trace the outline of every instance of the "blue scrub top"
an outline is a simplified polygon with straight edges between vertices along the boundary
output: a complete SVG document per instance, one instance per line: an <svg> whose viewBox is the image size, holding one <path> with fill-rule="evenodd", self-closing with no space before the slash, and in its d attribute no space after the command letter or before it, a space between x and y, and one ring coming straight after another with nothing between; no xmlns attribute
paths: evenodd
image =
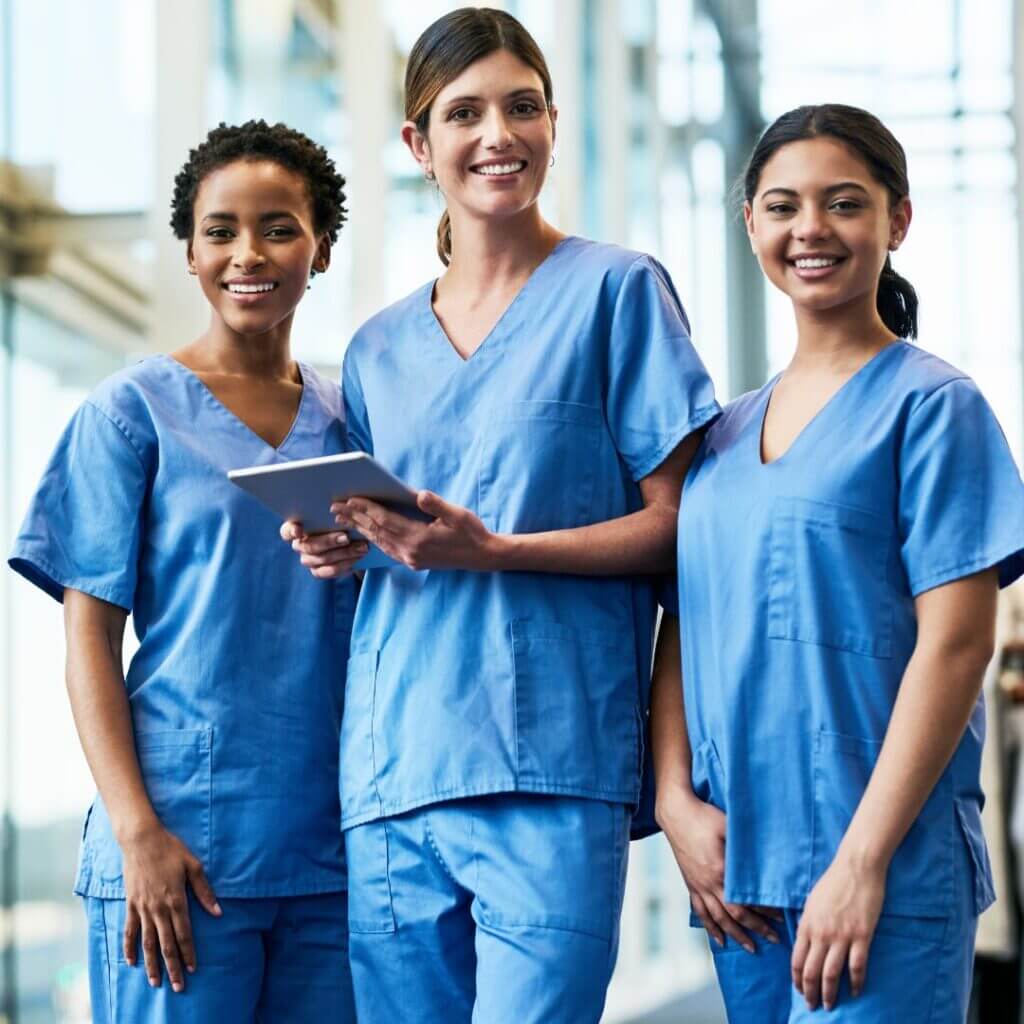
<svg viewBox="0 0 1024 1024"><path fill-rule="evenodd" d="M76 412L50 460L10 556L10 565L60 602L67 586L129 610L140 645L126 675L136 748L147 791L161 822L199 857L218 896L242 898L309 894L346 888L337 796L337 762L345 666L355 600L353 582L328 583L314 579L279 538L277 517L225 478L228 469L336 453L345 449L344 417L338 387L301 364L304 387L295 423L277 450L269 446L220 403L195 374L168 356L156 356L116 374L101 384ZM121 858L103 802L97 797L87 820L75 892L114 899L124 896Z"/></svg>
<svg viewBox="0 0 1024 1024"><path fill-rule="evenodd" d="M684 690L695 792L727 813L725 894L728 901L800 908L837 850L875 764L916 638L914 598L922 592L995 565L1004 587L1024 571L1024 487L999 425L973 382L948 364L906 342L897 342L885 348L848 381L776 462L760 464L763 417L775 382L732 403L709 432L687 478L680 510L678 540ZM954 903L954 848L965 836L974 862L975 908L980 912L994 897L981 827L979 771L985 712L980 696L960 746L890 864L885 907L891 913L944 916Z"/></svg>
<svg viewBox="0 0 1024 1024"><path fill-rule="evenodd" d="M452 347L432 311L432 282L373 318L358 331L345 357L343 379L350 443L372 454L414 488L426 488L476 512L493 532L524 533L576 527L622 516L643 507L637 481L654 471L682 440L719 413L711 381L691 344L686 318L665 269L645 255L572 237L564 239L540 265L477 351L466 361ZM568 795L634 803L639 794L657 581L652 578L411 570L399 567L367 572L357 612L343 723L341 786L343 828L451 798L515 791Z"/></svg>

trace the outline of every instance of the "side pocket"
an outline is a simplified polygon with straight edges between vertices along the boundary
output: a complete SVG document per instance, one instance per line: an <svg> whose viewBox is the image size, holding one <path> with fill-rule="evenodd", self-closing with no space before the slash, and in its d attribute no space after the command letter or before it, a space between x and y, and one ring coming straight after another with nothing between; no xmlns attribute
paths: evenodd
<svg viewBox="0 0 1024 1024"><path fill-rule="evenodd" d="M640 767L640 735L634 641L632 633L574 629L557 623L515 620L511 624L515 694L517 776L521 782L555 785L564 789L589 792L633 803L639 795Z"/></svg>
<svg viewBox="0 0 1024 1024"><path fill-rule="evenodd" d="M345 833L346 861L349 866L348 915L350 932L357 934L383 934L396 932L389 868L389 837L387 819L382 819L349 829Z"/></svg>
<svg viewBox="0 0 1024 1024"><path fill-rule="evenodd" d="M954 800L958 826L961 831L968 850L973 877L973 895L974 913L979 915L995 901L996 897L993 884L990 862L982 827L980 808L976 800L956 796Z"/></svg>
<svg viewBox="0 0 1024 1024"><path fill-rule="evenodd" d="M374 650L352 653L347 664L345 698L340 736L339 768L339 791L343 821L379 814L381 809L376 780L376 753L374 747L374 702L379 652Z"/></svg>
<svg viewBox="0 0 1024 1024"><path fill-rule="evenodd" d="M714 806L720 810L725 811L725 784L723 771L713 739L706 739L693 751L691 766L691 783L695 794L701 800Z"/></svg>
<svg viewBox="0 0 1024 1024"><path fill-rule="evenodd" d="M953 897L953 801L951 780L947 771L940 779L891 861L887 878L883 913L928 917L947 916ZM811 885L815 883L830 865L867 786L882 744L876 741L821 731L815 737L813 760L813 801Z"/></svg>
<svg viewBox="0 0 1024 1024"><path fill-rule="evenodd" d="M148 795L163 826L179 838L202 863L208 874L215 869L213 862L211 761L212 757L212 728L193 730L165 730L136 732L135 743L140 766Z"/></svg>

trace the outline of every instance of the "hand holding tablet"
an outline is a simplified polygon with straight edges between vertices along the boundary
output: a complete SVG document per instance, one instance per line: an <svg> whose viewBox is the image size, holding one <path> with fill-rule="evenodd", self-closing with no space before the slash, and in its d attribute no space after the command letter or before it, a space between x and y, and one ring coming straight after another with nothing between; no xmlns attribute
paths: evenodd
<svg viewBox="0 0 1024 1024"><path fill-rule="evenodd" d="M227 474L231 481L255 497L285 520L300 522L306 536L340 530L331 511L331 503L352 497L367 498L405 516L424 522L430 522L432 518L417 507L417 493L363 451L234 470ZM360 569L393 566L394 560L372 545L369 551L354 567ZM360 541L364 539L355 528L345 530L352 540Z"/></svg>

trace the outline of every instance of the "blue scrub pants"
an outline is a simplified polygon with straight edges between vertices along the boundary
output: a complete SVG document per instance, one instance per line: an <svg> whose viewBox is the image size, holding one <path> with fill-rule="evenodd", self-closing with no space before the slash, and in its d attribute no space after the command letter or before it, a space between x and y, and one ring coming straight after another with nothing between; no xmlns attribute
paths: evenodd
<svg viewBox="0 0 1024 1024"><path fill-rule="evenodd" d="M89 966L93 1024L249 1024L253 1022L301 1024L355 1024L348 951L346 892L319 895L260 899L219 899L224 914L218 919L208 914L190 896L190 916L196 950L197 971L186 975L184 992L173 993L164 970L160 988L150 988L140 952L137 966L129 966L123 959L124 900L86 898L89 925Z"/></svg>
<svg viewBox="0 0 1024 1024"><path fill-rule="evenodd" d="M730 1024L814 1024L880 1024L887 1021L902 1024L962 1024L966 1020L971 987L977 917L974 912L973 869L962 841L954 858L956 902L946 918L919 918L885 914L880 917L869 951L866 984L861 994L855 998L850 993L848 976L844 971L837 1003L829 1013L821 1005L812 1013L791 981L790 962L801 912L784 909L785 920L775 926L782 941L776 946L752 935L757 951L752 955L727 936L724 948L711 941L714 963Z"/></svg>
<svg viewBox="0 0 1024 1024"><path fill-rule="evenodd" d="M345 832L350 884L350 951L359 1024L393 1024L397 1021L490 1024L597 1024L616 956L627 859L630 815L627 806L595 800L516 794L505 794L442 803L356 827Z"/></svg>

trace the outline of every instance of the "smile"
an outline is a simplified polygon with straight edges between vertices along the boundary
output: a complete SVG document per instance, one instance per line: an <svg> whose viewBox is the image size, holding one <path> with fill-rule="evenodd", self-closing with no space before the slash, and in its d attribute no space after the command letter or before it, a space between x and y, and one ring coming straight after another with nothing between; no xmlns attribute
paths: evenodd
<svg viewBox="0 0 1024 1024"><path fill-rule="evenodd" d="M833 266L840 262L839 257L831 257L829 258L800 258L793 261L793 265L800 269L819 269Z"/></svg>
<svg viewBox="0 0 1024 1024"><path fill-rule="evenodd" d="M489 176L496 176L516 174L523 170L526 166L526 162L521 160L504 163L500 163L479 165L471 168L474 173Z"/></svg>
<svg viewBox="0 0 1024 1024"><path fill-rule="evenodd" d="M223 286L232 294L237 294L241 295L267 293L277 288L277 283L270 282L255 284L242 284L229 282Z"/></svg>

